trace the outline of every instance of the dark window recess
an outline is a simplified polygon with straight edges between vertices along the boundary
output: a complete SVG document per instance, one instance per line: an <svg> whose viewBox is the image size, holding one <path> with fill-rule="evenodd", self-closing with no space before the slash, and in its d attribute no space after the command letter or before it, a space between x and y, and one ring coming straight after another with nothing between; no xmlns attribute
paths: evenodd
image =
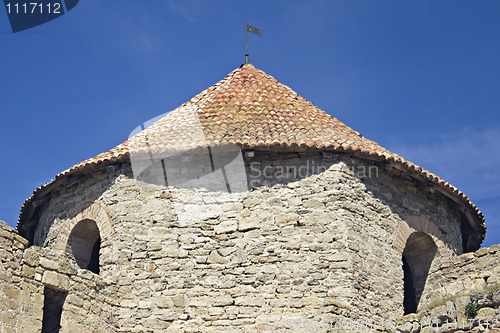
<svg viewBox="0 0 500 333"><path fill-rule="evenodd" d="M68 292L49 288L51 287L44 287L44 301L43 314L42 329L42 333L58 333L61 327L60 325L63 306Z"/></svg>
<svg viewBox="0 0 500 333"><path fill-rule="evenodd" d="M99 230L97 224L92 220L87 219L81 221L76 224L70 234L66 248L66 252L72 254L80 268L87 269L99 275L99 254L101 242Z"/></svg>
<svg viewBox="0 0 500 333"><path fill-rule="evenodd" d="M424 232L414 232L408 237L402 258L402 265L404 273L404 299L403 303L404 309L404 314L414 313L417 311L431 265L435 257L439 255L437 248L432 238Z"/></svg>
<svg viewBox="0 0 500 333"><path fill-rule="evenodd" d="M410 268L404 256L402 258L403 263L404 279L404 314L415 313L417 309L417 303L415 298L415 294L413 286L413 281L411 273Z"/></svg>
<svg viewBox="0 0 500 333"><path fill-rule="evenodd" d="M98 238L93 247L91 256L90 261L88 266L88 270L89 270L96 274L99 274L99 254L101 242L100 238Z"/></svg>

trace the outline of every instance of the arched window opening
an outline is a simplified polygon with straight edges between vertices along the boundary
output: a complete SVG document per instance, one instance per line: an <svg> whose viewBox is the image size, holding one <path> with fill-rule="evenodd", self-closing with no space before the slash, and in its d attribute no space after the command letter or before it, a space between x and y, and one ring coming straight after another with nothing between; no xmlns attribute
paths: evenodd
<svg viewBox="0 0 500 333"><path fill-rule="evenodd" d="M94 221L87 219L79 222L75 225L68 239L66 248L66 252L72 254L80 268L87 269L99 275L99 253L101 241L98 226Z"/></svg>
<svg viewBox="0 0 500 333"><path fill-rule="evenodd" d="M429 270L433 261L437 254L437 247L431 237L425 233L421 232L415 232L408 237L402 258L402 263L404 274L404 314L407 314L416 312L425 286Z"/></svg>

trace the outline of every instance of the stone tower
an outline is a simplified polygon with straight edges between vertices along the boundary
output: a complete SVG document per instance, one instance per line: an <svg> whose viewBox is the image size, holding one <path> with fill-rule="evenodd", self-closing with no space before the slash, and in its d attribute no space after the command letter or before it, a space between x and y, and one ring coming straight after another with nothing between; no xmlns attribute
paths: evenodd
<svg viewBox="0 0 500 333"><path fill-rule="evenodd" d="M390 321L422 308L441 295L448 278L442 269L450 270L457 255L479 249L486 230L483 216L464 194L440 178L376 144L318 108L269 75L246 63L212 86L113 149L78 164L56 176L55 180L38 188L23 206L16 232L3 230L2 238L9 247L4 262L10 262L9 287L20 302L3 306L11 315L8 328L48 332L60 326L62 332L288 332L302 326L349 321Z"/></svg>

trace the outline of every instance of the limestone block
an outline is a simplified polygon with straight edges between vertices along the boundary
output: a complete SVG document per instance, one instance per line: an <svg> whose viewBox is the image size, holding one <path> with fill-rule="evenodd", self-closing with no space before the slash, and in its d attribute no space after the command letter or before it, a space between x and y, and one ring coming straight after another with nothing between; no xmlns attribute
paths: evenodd
<svg viewBox="0 0 500 333"><path fill-rule="evenodd" d="M464 297L460 297L455 300L455 306L457 317L457 321L460 322L467 322L468 319L465 313L465 307L470 301L470 297L468 296L462 296Z"/></svg>
<svg viewBox="0 0 500 333"><path fill-rule="evenodd" d="M235 298L234 304L238 306L263 306L265 302L263 298L262 297L248 296L240 296Z"/></svg>
<svg viewBox="0 0 500 333"><path fill-rule="evenodd" d="M235 251L231 257L231 263L236 264L242 264L246 262L247 260L247 256L245 252L239 249Z"/></svg>
<svg viewBox="0 0 500 333"><path fill-rule="evenodd" d="M454 303L450 301L447 301L446 304L446 306L448 318L450 318L450 322L452 320L455 320L456 316L456 309Z"/></svg>
<svg viewBox="0 0 500 333"><path fill-rule="evenodd" d="M198 264L203 264L207 263L208 258L206 257L208 256L195 256L195 262Z"/></svg>
<svg viewBox="0 0 500 333"><path fill-rule="evenodd" d="M0 289L6 296L12 299L16 299L19 297L20 291L18 288L11 286L7 285L3 285Z"/></svg>
<svg viewBox="0 0 500 333"><path fill-rule="evenodd" d="M473 253L477 257L481 257L487 254L488 254L489 250L489 248L481 248Z"/></svg>
<svg viewBox="0 0 500 333"><path fill-rule="evenodd" d="M247 231L255 229L258 229L261 225L261 224L258 220L249 218L246 218L239 221L238 230L241 231Z"/></svg>
<svg viewBox="0 0 500 333"><path fill-rule="evenodd" d="M55 261L47 258L41 257L40 260L40 266L41 266L46 269L53 270L58 270L58 263Z"/></svg>
<svg viewBox="0 0 500 333"><path fill-rule="evenodd" d="M23 265L22 268L22 273L21 273L23 277L30 279L34 279L35 273L35 269L32 267L25 265Z"/></svg>
<svg viewBox="0 0 500 333"><path fill-rule="evenodd" d="M223 264L227 263L227 259L222 256L217 252L219 251L212 250L210 254L207 259L207 263L212 264Z"/></svg>
<svg viewBox="0 0 500 333"><path fill-rule="evenodd" d="M480 271L483 270L485 270L492 269L494 264L495 264L495 258L492 256L486 256L486 255L477 259L476 264L476 269Z"/></svg>
<svg viewBox="0 0 500 333"><path fill-rule="evenodd" d="M26 332L41 332L42 328L42 323L41 321L36 319L37 318L22 318L24 319L18 321L21 329L20 331L17 327L15 330L9 331L7 329L7 332L12 332L12 333L21 331Z"/></svg>
<svg viewBox="0 0 500 333"><path fill-rule="evenodd" d="M347 261L349 258L348 254L345 252L335 252L335 253L323 255L323 258L328 261L337 262Z"/></svg>
<svg viewBox="0 0 500 333"><path fill-rule="evenodd" d="M169 297L161 297L163 298L156 299L154 302L158 308L171 308L174 306L173 299Z"/></svg>
<svg viewBox="0 0 500 333"><path fill-rule="evenodd" d="M458 267L461 266L462 266L467 262L473 259L474 258L474 254L470 252L469 253L465 253L459 256L454 257L452 260L453 260L453 264Z"/></svg>
<svg viewBox="0 0 500 333"><path fill-rule="evenodd" d="M214 232L215 230L216 234L227 233L233 232L237 230L238 228L238 221L235 219L230 219L232 220L222 222L214 227Z"/></svg>
<svg viewBox="0 0 500 333"><path fill-rule="evenodd" d="M168 252L168 257L177 258L184 258L188 257L189 253L186 250L178 248L179 249L170 249L166 252Z"/></svg>
<svg viewBox="0 0 500 333"><path fill-rule="evenodd" d="M500 291L495 292L492 296L492 299L493 303L495 306L499 306L500 304Z"/></svg>
<svg viewBox="0 0 500 333"><path fill-rule="evenodd" d="M413 313L404 316L397 320L396 324L398 328L398 332L403 333L410 333L415 331L415 328L420 328L420 324L419 319L417 314Z"/></svg>
<svg viewBox="0 0 500 333"><path fill-rule="evenodd" d="M447 320L451 321L455 318L451 318L448 312L448 309L446 305L442 305L435 308L431 310L431 320L440 322L441 323L445 322Z"/></svg>
<svg viewBox="0 0 500 333"><path fill-rule="evenodd" d="M449 295L454 295L458 294L464 290L464 285L463 287L462 281L455 281L450 283L446 286L445 287L446 293Z"/></svg>
<svg viewBox="0 0 500 333"><path fill-rule="evenodd" d="M251 211L248 209L244 209L239 212L241 213L239 213L242 218L249 217L251 215Z"/></svg>
<svg viewBox="0 0 500 333"><path fill-rule="evenodd" d="M141 324L144 328L148 329L159 330L164 330L168 328L170 324L168 321L165 321L160 319L153 316L152 317L145 319L141 320Z"/></svg>
<svg viewBox="0 0 500 333"><path fill-rule="evenodd" d="M209 309L208 307L209 314L212 315L219 316L223 314L224 313L224 309L221 307L210 307Z"/></svg>
<svg viewBox="0 0 500 333"><path fill-rule="evenodd" d="M207 297L192 297L189 299L189 303L188 303L190 307L201 307L206 308L206 307L211 305L211 300Z"/></svg>
<svg viewBox="0 0 500 333"><path fill-rule="evenodd" d="M283 244L283 248L290 250L299 250L301 246L302 245L292 242L287 242Z"/></svg>
<svg viewBox="0 0 500 333"><path fill-rule="evenodd" d="M292 307L293 308L299 308L303 307L303 302L302 298L289 298L288 301L288 306Z"/></svg>
<svg viewBox="0 0 500 333"><path fill-rule="evenodd" d="M493 273L493 275L489 276L487 280L487 284L490 285L500 284L500 275L497 273Z"/></svg>
<svg viewBox="0 0 500 333"><path fill-rule="evenodd" d="M59 261L59 267L58 271L61 273L70 275L74 275L78 273L78 270L74 267L69 262L65 261L61 261L60 263Z"/></svg>
<svg viewBox="0 0 500 333"><path fill-rule="evenodd" d="M305 306L309 306L313 308L319 308L323 305L324 301L322 298L314 296L307 296L309 297L304 297L303 301L303 305Z"/></svg>
<svg viewBox="0 0 500 333"><path fill-rule="evenodd" d="M166 330L165 332L167 333L171 333L186 332L183 329L183 325L181 323L173 322Z"/></svg>
<svg viewBox="0 0 500 333"><path fill-rule="evenodd" d="M36 248L39 248L37 247L31 247L27 249L26 249L24 253L23 259L24 263L30 266L34 267L38 265L39 263L40 258L38 253L37 252Z"/></svg>
<svg viewBox="0 0 500 333"><path fill-rule="evenodd" d="M173 304L176 307L185 307L186 303L185 296L183 295L177 295L172 298Z"/></svg>
<svg viewBox="0 0 500 333"><path fill-rule="evenodd" d="M230 295L222 295L220 296L214 297L213 302L213 306L220 307L224 307L229 306L234 304L234 300L232 296Z"/></svg>
<svg viewBox="0 0 500 333"><path fill-rule="evenodd" d="M481 321L485 320L489 320L491 323L496 316L496 312L495 309L487 307L480 309L479 310L476 317L477 320L481 320Z"/></svg>
<svg viewBox="0 0 500 333"><path fill-rule="evenodd" d="M278 226L295 225L299 219L299 215L297 214L282 214L275 217L275 222Z"/></svg>
<svg viewBox="0 0 500 333"><path fill-rule="evenodd" d="M324 209L325 207L325 205L321 202L319 200L313 199L303 200L303 205L305 208L318 209Z"/></svg>
<svg viewBox="0 0 500 333"><path fill-rule="evenodd" d="M162 249L162 244L159 242L148 242L147 245L147 250L150 251L157 251Z"/></svg>
<svg viewBox="0 0 500 333"><path fill-rule="evenodd" d="M69 290L69 283L70 281L68 276L55 272L49 271L45 271L42 278L42 282L44 285L52 287L52 288L67 291Z"/></svg>
<svg viewBox="0 0 500 333"><path fill-rule="evenodd" d="M170 322L178 319L179 317L179 315L173 310L169 310L164 309L160 310L156 310L153 314L154 317L159 320L164 321Z"/></svg>
<svg viewBox="0 0 500 333"><path fill-rule="evenodd" d="M166 250L157 250L159 251L150 252L149 254L149 258L152 259L159 259L167 257L170 255L170 251Z"/></svg>
<svg viewBox="0 0 500 333"><path fill-rule="evenodd" d="M84 301L81 298L74 294L71 293L67 295L66 301L70 304L72 304L76 306L77 307L82 308L83 306Z"/></svg>
<svg viewBox="0 0 500 333"><path fill-rule="evenodd" d="M138 305L138 301L136 300L121 299L119 303L121 307L128 308L136 308Z"/></svg>
<svg viewBox="0 0 500 333"><path fill-rule="evenodd" d="M490 246L490 253L492 253L492 254L497 252L500 251L500 244L497 244Z"/></svg>
<svg viewBox="0 0 500 333"><path fill-rule="evenodd" d="M14 247L21 248L19 249L24 249L25 247L29 245L29 241L27 240L21 236L16 234L14 237Z"/></svg>

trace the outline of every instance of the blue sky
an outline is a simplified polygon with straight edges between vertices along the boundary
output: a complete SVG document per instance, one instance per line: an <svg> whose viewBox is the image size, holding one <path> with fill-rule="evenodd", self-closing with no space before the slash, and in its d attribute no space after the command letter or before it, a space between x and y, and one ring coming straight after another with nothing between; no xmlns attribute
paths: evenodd
<svg viewBox="0 0 500 333"><path fill-rule="evenodd" d="M73 10L59 18L38 27L12 34L5 10L0 10L0 107L3 125L0 134L2 158L0 166L0 218L14 227L22 203L39 186L74 164L107 150L126 140L130 132L141 123L175 108L219 80L244 62L244 21L261 29L265 37L249 36L251 62L344 123L390 150L435 173L463 191L485 213L488 230L484 246L500 243L500 176L497 170L500 159L500 1L383 0L303 1L105 0L82 0Z"/></svg>

